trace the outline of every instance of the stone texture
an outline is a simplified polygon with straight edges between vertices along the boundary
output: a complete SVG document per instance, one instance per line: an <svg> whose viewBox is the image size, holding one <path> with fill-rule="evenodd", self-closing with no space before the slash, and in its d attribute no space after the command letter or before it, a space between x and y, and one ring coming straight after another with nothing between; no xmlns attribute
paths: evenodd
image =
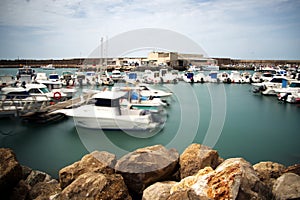
<svg viewBox="0 0 300 200"><path fill-rule="evenodd" d="M66 187L82 174L86 173L87 172L94 172L108 174L113 174L114 172L114 168L116 161L116 156L113 154L107 152L101 151L103 152L95 151L91 153L86 155L79 161L72 164L64 168L59 171L59 175L60 185L62 189Z"/></svg>
<svg viewBox="0 0 300 200"><path fill-rule="evenodd" d="M24 200L28 199L28 194L31 188L24 180L21 180L13 190L11 194L10 194L8 199L15 200Z"/></svg>
<svg viewBox="0 0 300 200"><path fill-rule="evenodd" d="M174 185L170 190L171 194L175 193L179 193L184 194L184 191L188 191L192 189L196 195L201 199L203 198L212 199L260 199L265 200L272 199L272 194L268 187L262 182L261 182L253 168L250 163L241 158L233 158L231 159L227 159L214 170L210 167L206 167L198 171L196 175L187 177L183 179L179 183Z"/></svg>
<svg viewBox="0 0 300 200"><path fill-rule="evenodd" d="M285 166L281 164L273 162L267 161L269 162L261 162L254 165L253 166L254 170L257 172L258 176L262 182L263 181L269 188L270 186L271 190L276 179L282 175L284 170L285 170Z"/></svg>
<svg viewBox="0 0 300 200"><path fill-rule="evenodd" d="M273 187L273 194L275 195L275 199L278 200L296 199L300 199L300 176L296 174L292 173L285 173L276 180Z"/></svg>
<svg viewBox="0 0 300 200"><path fill-rule="evenodd" d="M177 182L171 181L167 181L165 182L158 182L146 188L143 192L142 200L167 200L170 195L170 191L171 187Z"/></svg>
<svg viewBox="0 0 300 200"><path fill-rule="evenodd" d="M28 199L42 200L46 200L50 199L50 197L54 195L58 195L61 192L59 183L57 181L51 180L53 181L45 182L39 182L34 185L29 192L28 197L30 198Z"/></svg>
<svg viewBox="0 0 300 200"><path fill-rule="evenodd" d="M300 176L300 164L296 164L291 166L290 166L286 168L283 172L284 173L292 173L296 174Z"/></svg>
<svg viewBox="0 0 300 200"><path fill-rule="evenodd" d="M222 161L222 160L219 156L216 150L214 150L206 146L199 144L192 144L187 148L186 148L184 152L181 154L179 162L180 166L180 171L181 179L186 178L184 177L190 176L195 174L201 169L208 166L212 167L214 170Z"/></svg>
<svg viewBox="0 0 300 200"><path fill-rule="evenodd" d="M46 182L51 180L52 179L51 176L43 172L36 170L32 170L30 174L27 177L25 181L26 183L32 187L36 184L40 182Z"/></svg>
<svg viewBox="0 0 300 200"><path fill-rule="evenodd" d="M75 199L82 200L80 199L91 200L130 200L131 198L129 194L126 186L121 175L115 174L110 175L92 172L88 172L81 175L63 190L60 195L55 199L60 200L64 200Z"/></svg>
<svg viewBox="0 0 300 200"><path fill-rule="evenodd" d="M116 167L117 172L121 174L124 178L126 184L132 192L141 195L144 189L153 183L159 181L169 180L170 176L177 170L178 166L178 160L179 156L178 152L174 149L167 150L166 148L161 145L152 146L139 149L124 156L117 162Z"/></svg>
<svg viewBox="0 0 300 200"><path fill-rule="evenodd" d="M18 183L21 180L22 176L22 169L16 158L16 157L13 151L9 149L5 148L0 148L0 194L3 196L7 196L10 192Z"/></svg>

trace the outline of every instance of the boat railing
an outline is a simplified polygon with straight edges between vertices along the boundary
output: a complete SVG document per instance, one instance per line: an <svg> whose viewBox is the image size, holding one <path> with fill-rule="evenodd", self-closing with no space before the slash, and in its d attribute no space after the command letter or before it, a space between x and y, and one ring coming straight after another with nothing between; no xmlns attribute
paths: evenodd
<svg viewBox="0 0 300 200"><path fill-rule="evenodd" d="M5 115L8 113L12 114L16 116L20 116L25 114L29 112L38 112L45 108L49 105L49 101L42 101L38 99L38 98L42 97L46 99L47 99L47 95L34 96L30 96L31 98L26 100L25 96L20 95L14 96L2 94L0 94L1 99L0 102L0 115Z"/></svg>

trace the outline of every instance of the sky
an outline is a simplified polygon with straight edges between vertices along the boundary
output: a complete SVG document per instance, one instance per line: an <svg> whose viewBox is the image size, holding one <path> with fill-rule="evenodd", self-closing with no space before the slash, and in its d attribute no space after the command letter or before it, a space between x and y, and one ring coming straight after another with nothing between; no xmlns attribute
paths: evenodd
<svg viewBox="0 0 300 200"><path fill-rule="evenodd" d="M243 59L277 59L300 60L300 0L186 0L74 0L1 0L0 13L0 59L67 59L71 58L88 57L101 44L101 38L108 40L126 32L147 28L167 30L183 35L198 44L206 53L208 57ZM174 38L174 43L178 42Z"/></svg>

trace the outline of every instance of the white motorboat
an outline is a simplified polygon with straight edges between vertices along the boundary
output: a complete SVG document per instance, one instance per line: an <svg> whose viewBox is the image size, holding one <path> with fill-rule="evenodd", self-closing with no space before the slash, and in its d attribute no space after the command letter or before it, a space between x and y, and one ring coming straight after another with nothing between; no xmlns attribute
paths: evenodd
<svg viewBox="0 0 300 200"><path fill-rule="evenodd" d="M123 79L123 77L120 71L120 70L115 69L115 71L114 69L111 73L111 77L113 81L122 81Z"/></svg>
<svg viewBox="0 0 300 200"><path fill-rule="evenodd" d="M276 94L277 92L278 100L291 103L299 103L300 101L300 81L291 81L290 85L288 87L279 89L275 89Z"/></svg>
<svg viewBox="0 0 300 200"><path fill-rule="evenodd" d="M271 80L267 82L257 83L252 83L253 88L252 89L253 92L256 93L261 92L261 94L266 95L275 95L278 93L274 91L277 89L279 89L286 86L287 85L289 80L286 77L282 76L274 76Z"/></svg>
<svg viewBox="0 0 300 200"><path fill-rule="evenodd" d="M25 84L24 83L20 86L14 86L6 87L2 89L2 93L8 98L20 99L28 101L50 101L60 101L66 98L66 94L62 92L54 90L50 91L49 90L46 85L38 82L33 82L35 83ZM48 81L44 80L44 81L49 82L51 81Z"/></svg>
<svg viewBox="0 0 300 200"><path fill-rule="evenodd" d="M244 83L244 80L241 75L240 72L236 71L231 71L230 75L229 76L230 81L231 79L231 83Z"/></svg>
<svg viewBox="0 0 300 200"><path fill-rule="evenodd" d="M222 73L218 73L217 78L219 82L227 83L231 83L231 81L229 77L229 74L226 72L220 72Z"/></svg>
<svg viewBox="0 0 300 200"><path fill-rule="evenodd" d="M219 70L219 66L215 65L208 65L204 66L201 66L202 70L207 71L218 71Z"/></svg>
<svg viewBox="0 0 300 200"><path fill-rule="evenodd" d="M55 66L54 68L53 64L49 64L47 65L39 67L44 70L55 70Z"/></svg>
<svg viewBox="0 0 300 200"><path fill-rule="evenodd" d="M56 111L55 112L63 113L68 116L73 117L76 125L81 127L93 129L114 130L147 130L151 131L162 128L165 121L161 121L157 119L155 121L151 113L151 112L145 110L131 109L127 107L120 107L120 98L124 97L125 92L106 91L102 91L93 95L94 104L88 104L82 105L76 108L70 109L64 109Z"/></svg>
<svg viewBox="0 0 300 200"><path fill-rule="evenodd" d="M36 75L34 70L29 66L23 66L23 67L18 69L16 76L16 80L20 82L31 83L34 79Z"/></svg>
<svg viewBox="0 0 300 200"><path fill-rule="evenodd" d="M96 84L99 85L112 86L114 85L114 81L112 80L107 72L108 71L102 71L97 74L96 75Z"/></svg>
<svg viewBox="0 0 300 200"><path fill-rule="evenodd" d="M24 84L21 86L11 86L3 88L2 89L2 99L1 99L4 104L8 102L13 102L14 104L18 104L24 102L34 102L39 103L50 102L51 98L51 94L45 85L41 84L35 84L31 83L33 84Z"/></svg>
<svg viewBox="0 0 300 200"><path fill-rule="evenodd" d="M188 83L194 83L194 77L195 73L192 71L186 71L188 72L184 73L183 78L182 76L183 81L187 82Z"/></svg>

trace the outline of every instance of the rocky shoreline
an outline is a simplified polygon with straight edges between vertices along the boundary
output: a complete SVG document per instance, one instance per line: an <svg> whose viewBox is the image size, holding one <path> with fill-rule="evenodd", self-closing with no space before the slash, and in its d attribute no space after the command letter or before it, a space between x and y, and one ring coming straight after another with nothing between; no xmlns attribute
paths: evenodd
<svg viewBox="0 0 300 200"><path fill-rule="evenodd" d="M64 200L69 199L101 199L105 200L120 199L166 200L181 199L187 200L218 199L259 199L263 200L278 199L300 199L300 163L287 167L281 164L273 162L262 162L252 165L242 158L230 158L225 160L221 158L216 150L199 144L191 144L181 155L174 149L167 149L161 145L156 145L135 150L117 160L115 155L104 151L95 151L84 156L81 160L63 168L59 172L59 180L53 179L45 173L20 165L14 152L10 149L0 148L0 199L21 199L25 200L38 199Z"/></svg>

